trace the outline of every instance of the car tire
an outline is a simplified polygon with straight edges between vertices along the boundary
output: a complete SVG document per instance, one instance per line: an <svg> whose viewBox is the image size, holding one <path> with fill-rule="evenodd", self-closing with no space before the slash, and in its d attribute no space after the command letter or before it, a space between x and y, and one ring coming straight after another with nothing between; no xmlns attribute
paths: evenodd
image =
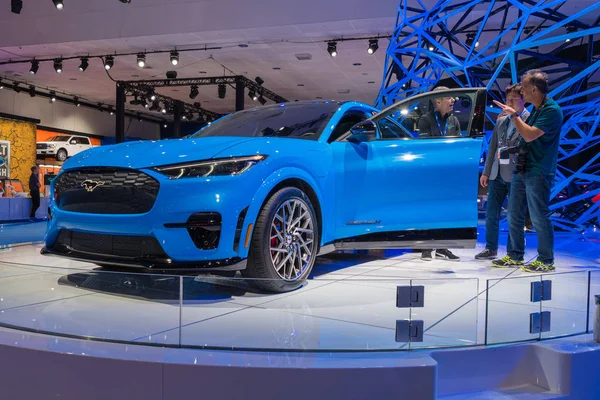
<svg viewBox="0 0 600 400"><path fill-rule="evenodd" d="M319 247L320 232L314 208L308 196L298 188L288 187L280 190L270 197L261 210L257 219L252 237L246 269L242 271L242 275L247 278L250 285L262 291L281 293L295 290L302 285L312 270Z"/></svg>
<svg viewBox="0 0 600 400"><path fill-rule="evenodd" d="M57 152L56 157L57 161L64 161L67 159L68 155L66 150L64 149L59 149Z"/></svg>

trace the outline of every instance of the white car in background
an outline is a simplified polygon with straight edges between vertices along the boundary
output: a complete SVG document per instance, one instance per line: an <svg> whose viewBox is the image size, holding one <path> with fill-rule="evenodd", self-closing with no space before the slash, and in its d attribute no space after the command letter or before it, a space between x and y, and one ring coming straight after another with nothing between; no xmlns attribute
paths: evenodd
<svg viewBox="0 0 600 400"><path fill-rule="evenodd" d="M81 152L92 148L93 146L89 138L84 136L70 135L72 136L63 135L56 136L47 141L37 143L36 146L37 156L40 158L53 157L60 161L64 161L69 157L71 157Z"/></svg>

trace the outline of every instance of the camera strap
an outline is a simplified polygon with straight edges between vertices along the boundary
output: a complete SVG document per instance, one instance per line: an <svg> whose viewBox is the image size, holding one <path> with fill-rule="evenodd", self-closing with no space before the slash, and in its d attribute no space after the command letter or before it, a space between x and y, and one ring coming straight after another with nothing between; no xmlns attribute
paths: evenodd
<svg viewBox="0 0 600 400"><path fill-rule="evenodd" d="M547 105L547 101L548 101L547 97L545 96L540 106L540 107L534 109L532 113L530 115L526 122L527 125L532 126L537 120L542 109Z"/></svg>

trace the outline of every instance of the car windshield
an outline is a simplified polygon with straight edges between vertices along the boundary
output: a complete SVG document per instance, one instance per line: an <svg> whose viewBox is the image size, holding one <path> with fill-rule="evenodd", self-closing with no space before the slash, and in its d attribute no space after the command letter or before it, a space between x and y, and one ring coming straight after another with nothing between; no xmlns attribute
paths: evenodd
<svg viewBox="0 0 600 400"><path fill-rule="evenodd" d="M70 136L56 136L52 138L47 141L56 142L64 142L68 141L69 137Z"/></svg>
<svg viewBox="0 0 600 400"><path fill-rule="evenodd" d="M256 108L235 113L219 120L207 126L190 137L195 138L217 136L267 137L295 138L299 139L318 140L328 121L341 104L337 102L315 102L313 103L288 103Z"/></svg>

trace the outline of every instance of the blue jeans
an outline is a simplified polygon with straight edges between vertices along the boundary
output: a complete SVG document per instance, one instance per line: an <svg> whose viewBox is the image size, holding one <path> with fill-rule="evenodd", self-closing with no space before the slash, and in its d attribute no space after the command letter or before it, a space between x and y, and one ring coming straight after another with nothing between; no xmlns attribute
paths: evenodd
<svg viewBox="0 0 600 400"><path fill-rule="evenodd" d="M527 203L531 217L532 223L538 234L538 256L537 260L549 264L554 263L554 232L550 217L549 203L550 197L550 191L555 178L537 173L526 172L525 174L516 174L512 181L508 207L509 237L507 253L510 257L516 260L523 260L525 249L524 224L525 223L524 212Z"/></svg>
<svg viewBox="0 0 600 400"><path fill-rule="evenodd" d="M496 252L498 250L499 232L499 220L502 206L507 196L510 192L511 182L505 182L499 174L495 179L489 181L488 192L488 197L486 211L486 249Z"/></svg>

